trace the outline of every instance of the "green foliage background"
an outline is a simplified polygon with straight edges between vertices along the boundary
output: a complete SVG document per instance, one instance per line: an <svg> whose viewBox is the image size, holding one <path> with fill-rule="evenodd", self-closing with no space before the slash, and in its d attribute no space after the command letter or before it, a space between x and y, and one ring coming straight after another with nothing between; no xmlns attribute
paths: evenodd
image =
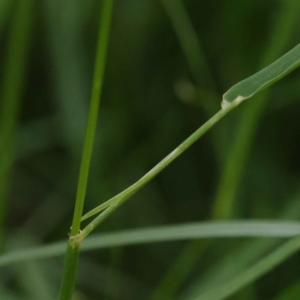
<svg viewBox="0 0 300 300"><path fill-rule="evenodd" d="M128 0L116 0L115 4L97 135L90 174L85 208L86 212L118 193L141 177L219 109L222 95L230 86L254 73L299 43L299 27L300 7L295 0L242 0L182 1L200 44L195 46L183 19L177 18L177 25L187 39L181 44L171 19L169 7L175 7L178 1ZM71 223L87 114L101 1L91 0L82 1L36 0L34 4L28 66L22 80L23 90L16 134L13 169L10 177L3 231L6 251L66 239ZM106 231L191 222L212 219L276 219L284 215L289 219L297 219L300 215L295 206L300 199L299 179L300 175L300 105L299 70L294 72L265 93L250 100L234 111L102 224L98 231ZM245 268L274 248L281 241L268 241L249 239L217 239L199 243L181 242L160 243L92 251L81 255L75 299L188 299L188 293L206 280L211 287L214 282L208 275L215 270L215 274L227 276ZM4 267L0 273L0 299L56 299L62 273L63 257ZM299 255L295 255L279 267L229 299L299 299ZM0 87L2 92L5 82L4 66L8 59L9 37L18 1L0 0ZM168 271L182 255L184 250L188 259L174 271L168 284L162 284ZM224 212L217 205L229 200L229 214ZM250 250L256 246L257 256L251 257ZM258 109L252 108L260 101L264 104ZM4 165L6 157L1 156L0 163ZM179 17L185 11L179 9Z"/></svg>

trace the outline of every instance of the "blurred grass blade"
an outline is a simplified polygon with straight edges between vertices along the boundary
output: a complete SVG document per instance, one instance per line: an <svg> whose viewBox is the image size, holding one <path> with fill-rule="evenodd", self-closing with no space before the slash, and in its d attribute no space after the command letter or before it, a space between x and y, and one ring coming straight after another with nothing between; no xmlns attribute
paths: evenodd
<svg viewBox="0 0 300 300"><path fill-rule="evenodd" d="M202 48L202 46L188 14L181 0L161 0L162 3L171 21L180 43L184 53L190 69L197 84L199 86L203 85L203 80L201 75L204 74L208 79L210 87L215 90L216 86L211 70L207 62L204 54Z"/></svg>
<svg viewBox="0 0 300 300"><path fill-rule="evenodd" d="M44 151L53 147L56 143L55 137L53 133L53 125L54 121L53 118L43 118L36 120L32 121L25 125L22 124L22 127L18 131L16 137L16 151L15 155L18 159L26 157L26 156L34 153L35 154L40 151Z"/></svg>
<svg viewBox="0 0 300 300"><path fill-rule="evenodd" d="M177 292L181 288L183 281L184 283L191 271L195 266L195 264L204 253L211 245L211 241L193 240L187 244L180 253L180 255L172 264L168 269L153 292L149 300L160 300L162 292L164 295L164 300L173 300Z"/></svg>
<svg viewBox="0 0 300 300"><path fill-rule="evenodd" d="M181 299L192 299L191 295L199 295L208 290L210 286L211 282L221 285L227 278L235 276L251 265L255 263L263 257L272 251L282 243L282 239L274 239L256 239L247 241L240 246L234 249L231 249L225 253L222 253L222 258L215 261L205 272L201 272L193 278L193 281L185 290ZM281 212L277 219L286 220L298 220L300 215L300 192L298 191L293 197L288 199L286 207ZM194 265L198 262L195 259ZM193 255L196 256L197 253Z"/></svg>
<svg viewBox="0 0 300 300"><path fill-rule="evenodd" d="M300 281L298 277L294 282L285 289L277 296L272 300L295 300L299 299L300 291Z"/></svg>
<svg viewBox="0 0 300 300"><path fill-rule="evenodd" d="M109 261L108 259L109 269L106 277L105 284L105 295L111 295L105 299L119 299L120 297L120 285L121 277L116 275L117 274L116 270L120 268L122 260L123 249L120 247L116 247L118 248L111 248L109 252Z"/></svg>
<svg viewBox="0 0 300 300"><path fill-rule="evenodd" d="M217 85L211 69L202 48L201 41L193 25L190 17L182 1L183 0L160 0L169 17L184 53L185 56L196 85L197 85L196 92L196 97L193 101L204 110L207 116L210 116L219 110L219 96L217 92ZM214 151L218 161L223 164L224 158L224 152L221 146L220 140L227 136L227 126L225 124L212 132L212 139L214 147ZM177 87L177 91L179 91L180 85L178 82ZM184 83L182 82L180 87L184 87ZM194 88L191 84L190 87Z"/></svg>
<svg viewBox="0 0 300 300"><path fill-rule="evenodd" d="M2 33L4 28L10 14L13 2L14 1L8 0L1 0L0 3L0 36Z"/></svg>
<svg viewBox="0 0 300 300"><path fill-rule="evenodd" d="M126 230L120 232L103 234L98 234L91 237L87 237L81 245L81 251L86 251L110 247L115 247L157 242L175 241L182 240L206 238L243 237L270 237L285 238L294 236L300 234L300 222L294 221L260 221L236 221L214 222L205 222L189 224L176 225L142 229ZM14 263L52 257L64 254L65 248L65 241L53 244L34 247L5 254L0 257L0 267Z"/></svg>
<svg viewBox="0 0 300 300"><path fill-rule="evenodd" d="M21 297L20 294L14 294L15 292L10 291L12 290L8 290L4 289L1 285L0 290L0 292L2 299L9 300L22 300L27 299L29 298Z"/></svg>
<svg viewBox="0 0 300 300"><path fill-rule="evenodd" d="M80 272L78 280L80 282L80 286L84 286L85 290L93 290L95 294L97 292L102 295L101 300L113 299L124 300L129 300L145 299L144 295L148 295L151 289L145 281L141 278L136 277L130 274L121 268L112 268L107 265L103 265L100 263L95 263L95 261L84 256L81 260L80 264L82 272ZM121 280L122 291L117 298L115 296L118 289L113 289L114 285L111 286L109 290L108 290L106 285L107 281L110 276ZM118 249L116 248L110 250L118 251ZM134 291L134 296L133 298L132 291Z"/></svg>
<svg viewBox="0 0 300 300"><path fill-rule="evenodd" d="M55 104L57 108L57 113L61 126L61 139L69 149L75 162L80 157L85 130L88 108L84 99L89 98L88 82L90 75L87 69L85 58L82 54L84 53L84 44L81 39L84 19L83 10L87 1L79 2L75 2L71 0L66 0L62 4L60 0L47 0L45 3L46 30L52 70L53 68L53 80L55 83L55 98ZM59 11L56 7L60 7Z"/></svg>
<svg viewBox="0 0 300 300"><path fill-rule="evenodd" d="M18 276L18 283L23 289L25 293L28 297L28 299L32 299L55 300L55 291L53 287L53 283L47 277L49 271L39 263L35 262L31 262L25 264L21 266L15 266L16 272Z"/></svg>
<svg viewBox="0 0 300 300"><path fill-rule="evenodd" d="M299 44L277 60L273 63L268 66L257 73L238 83L232 87L224 94L222 103L222 107L225 107L229 105L234 101L242 101L249 98L253 96L258 92L266 88L291 72L295 69L300 66L300 44Z"/></svg>
<svg viewBox="0 0 300 300"><path fill-rule="evenodd" d="M237 276L233 278L227 278L226 283L222 285L213 286L215 285L211 284L210 286L210 290L202 295L191 298L191 300L220 300L225 299L238 291L244 287L248 284L259 278L273 269L292 255L297 252L300 248L300 237L298 237L291 239L259 262L253 266L247 269L243 272Z"/></svg>
<svg viewBox="0 0 300 300"><path fill-rule="evenodd" d="M1 96L2 100L2 105L0 113L0 231L3 235L3 226L6 209L6 200L9 183L9 175L13 159L13 147L20 103L23 87L26 80L25 75L28 59L30 36L33 18L33 12L34 0L19 0L14 4L16 5L10 31L7 53L7 57L4 68L2 92Z"/></svg>

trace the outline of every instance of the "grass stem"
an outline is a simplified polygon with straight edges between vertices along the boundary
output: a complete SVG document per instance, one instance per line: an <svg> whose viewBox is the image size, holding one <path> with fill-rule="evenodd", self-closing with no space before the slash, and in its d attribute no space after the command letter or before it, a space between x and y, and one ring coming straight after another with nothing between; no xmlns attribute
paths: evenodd
<svg viewBox="0 0 300 300"><path fill-rule="evenodd" d="M147 173L139 180L128 188L119 194L89 212L83 216L82 221L100 212L106 208L103 212L84 228L80 235L82 239L88 235L91 231L105 219L123 203L151 180L164 169L181 154L193 144L219 121L233 109L238 106L240 102L233 101L226 109L223 109L218 112L183 142L174 150L159 163Z"/></svg>
<svg viewBox="0 0 300 300"><path fill-rule="evenodd" d="M60 300L70 300L72 296L75 283L77 266L81 240L77 238L80 230L80 225L84 203L86 191L89 170L91 161L93 145L94 142L101 94L102 90L105 66L111 20L113 4L113 0L104 0L101 16L95 66L89 112L83 152L82 157L79 178L75 207L71 232L65 257L64 271L60 294Z"/></svg>

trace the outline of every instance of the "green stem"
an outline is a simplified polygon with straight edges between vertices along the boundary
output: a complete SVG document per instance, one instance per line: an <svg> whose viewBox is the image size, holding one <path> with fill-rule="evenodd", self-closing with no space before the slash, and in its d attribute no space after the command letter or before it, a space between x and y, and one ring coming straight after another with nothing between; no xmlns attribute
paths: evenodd
<svg viewBox="0 0 300 300"><path fill-rule="evenodd" d="M0 116L0 223L1 237L3 234L3 230L6 207L6 202L7 194L10 178L9 174L13 163L13 149L18 117L19 107L25 80L24 81L28 59L30 39L30 34L32 25L34 0L20 0L15 3L16 6L9 38L8 47L8 56L4 68L3 85L2 102L3 100Z"/></svg>
<svg viewBox="0 0 300 300"><path fill-rule="evenodd" d="M105 219L114 211L124 202L139 190L151 180L165 168L181 154L193 144L215 124L232 110L240 104L240 102L235 101L225 109L223 109L218 112L183 142L173 151L138 181L122 192L101 205L92 210L81 218L85 219L101 211L106 208L108 208L97 217L88 225L84 228L80 235L81 240L88 235L91 231Z"/></svg>
<svg viewBox="0 0 300 300"><path fill-rule="evenodd" d="M186 8L181 0L161 0L163 6L171 22L184 54L188 65L197 87L197 99L194 104L198 104L205 112L208 117L215 113L219 108L217 90L217 86L211 69L204 54L200 38L199 38L190 18ZM224 162L224 157L222 147L220 147L220 141L222 141L226 138L228 130L226 122L222 127L212 133L212 141L215 154L217 161L221 166ZM207 85L202 80L206 78L207 80Z"/></svg>
<svg viewBox="0 0 300 300"><path fill-rule="evenodd" d="M113 0L105 0L103 6L100 25L98 41L97 54L95 65L94 77L92 86L92 90L87 127L86 132L79 177L76 201L72 225L71 235L74 236L78 233L80 226L86 191L88 176L91 160L92 152L96 129L100 100L102 89L105 65L107 50L109 33L113 3Z"/></svg>
<svg viewBox="0 0 300 300"><path fill-rule="evenodd" d="M86 191L89 170L91 161L93 145L95 137L96 128L101 94L103 82L106 58L113 5L113 0L104 0L101 16L95 66L92 88L89 113L81 164L78 184L76 200L73 219L71 232L65 257L64 271L59 300L70 300L72 295L75 284L77 267L81 240L78 236L84 203Z"/></svg>
<svg viewBox="0 0 300 300"><path fill-rule="evenodd" d="M80 247L80 243L77 243L73 241L69 240L66 253L64 265L64 274L61 287L60 298L58 299L72 299L72 296L75 285L76 277L78 262Z"/></svg>

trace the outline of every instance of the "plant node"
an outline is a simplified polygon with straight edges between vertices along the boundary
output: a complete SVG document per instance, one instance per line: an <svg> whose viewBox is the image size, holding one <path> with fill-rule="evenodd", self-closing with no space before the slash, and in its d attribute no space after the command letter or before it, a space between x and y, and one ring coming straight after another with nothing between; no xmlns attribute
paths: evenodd
<svg viewBox="0 0 300 300"><path fill-rule="evenodd" d="M73 236L70 236L69 234L69 241L72 246L75 246L80 245L81 241L82 243L83 237L82 232L80 229L79 232L77 235Z"/></svg>

